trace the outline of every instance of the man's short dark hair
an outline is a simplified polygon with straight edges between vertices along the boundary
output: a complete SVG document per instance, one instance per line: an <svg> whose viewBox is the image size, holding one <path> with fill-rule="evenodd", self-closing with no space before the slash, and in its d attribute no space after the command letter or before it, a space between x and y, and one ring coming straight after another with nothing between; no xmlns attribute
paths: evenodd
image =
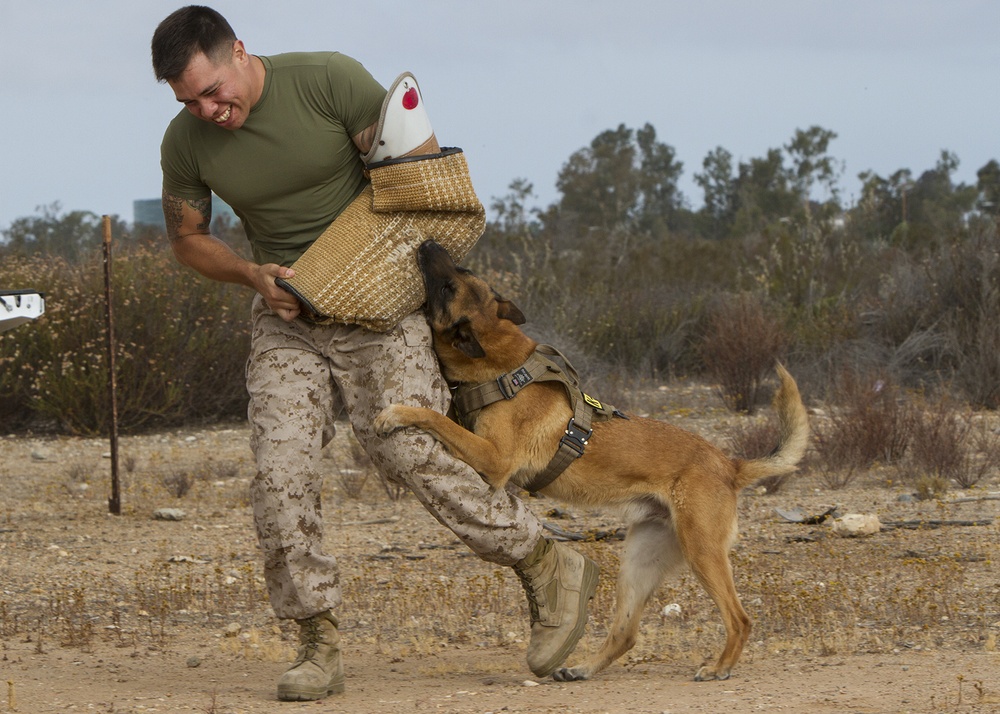
<svg viewBox="0 0 1000 714"><path fill-rule="evenodd" d="M187 67L193 57L200 52L215 62L225 61L237 38L232 28L222 15L209 7L193 5L184 7L172 13L159 24L154 33L151 45L152 62L155 75L158 81L163 82L177 79Z"/></svg>

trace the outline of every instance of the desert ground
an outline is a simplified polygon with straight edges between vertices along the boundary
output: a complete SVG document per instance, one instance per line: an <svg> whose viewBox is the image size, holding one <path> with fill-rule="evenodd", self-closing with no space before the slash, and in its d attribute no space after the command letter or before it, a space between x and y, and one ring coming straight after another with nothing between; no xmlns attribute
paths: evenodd
<svg viewBox="0 0 1000 714"><path fill-rule="evenodd" d="M245 424L231 424L120 438L118 452L123 514L108 514L111 463L108 439L12 435L0 437L0 712L164 712L580 712L1000 712L999 473L970 490L953 489L937 500L917 501L899 474L876 469L833 491L815 470L805 469L774 494L751 488L741 497L741 539L732 553L738 588L756 627L741 661L728 681L697 683L691 678L702 661L718 654L723 642L722 625L711 602L690 575L664 584L650 604L637 648L590 682L564 683L533 678L524 663L528 627L526 602L514 574L476 559L409 496L384 487L356 452L346 423L329 449L325 493L326 543L340 560L345 601L340 611L348 691L316 703L282 703L275 700L275 681L294 656L296 628L274 618L267 603L246 494L253 471ZM596 648L609 621L620 540L614 513L574 511L546 499L529 499L544 523L602 564L602 580L578 654ZM744 417L725 412L709 387L679 383L661 389L649 413L695 431L723 446L726 426ZM833 507L840 513L876 514L883 525L875 534L850 539L833 534L830 518L818 523L791 522L776 511L818 515Z"/></svg>

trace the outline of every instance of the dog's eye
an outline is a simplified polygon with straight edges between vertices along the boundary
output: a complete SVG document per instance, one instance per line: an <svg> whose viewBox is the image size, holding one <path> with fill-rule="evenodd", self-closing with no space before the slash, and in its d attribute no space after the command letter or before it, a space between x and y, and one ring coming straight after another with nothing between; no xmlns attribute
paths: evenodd
<svg viewBox="0 0 1000 714"><path fill-rule="evenodd" d="M455 290L453 283L449 281L442 284L440 288L440 295L444 298L450 298L454 294Z"/></svg>

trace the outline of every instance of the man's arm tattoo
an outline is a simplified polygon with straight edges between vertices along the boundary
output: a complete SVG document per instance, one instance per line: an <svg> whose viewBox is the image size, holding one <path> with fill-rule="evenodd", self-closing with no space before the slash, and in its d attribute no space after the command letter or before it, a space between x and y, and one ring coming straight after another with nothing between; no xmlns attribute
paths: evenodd
<svg viewBox="0 0 1000 714"><path fill-rule="evenodd" d="M202 216L202 220L198 223L197 228L200 231L208 231L211 223L212 213L211 196L201 199L187 201L189 206L197 211Z"/></svg>
<svg viewBox="0 0 1000 714"><path fill-rule="evenodd" d="M182 216L183 199L168 194L163 191L162 198L162 205L168 238L172 242L178 238L178 232L181 226Z"/></svg>
<svg viewBox="0 0 1000 714"><path fill-rule="evenodd" d="M211 202L211 197L193 200L180 198L164 192L162 196L162 203L168 238L172 243L182 237L180 232L183 224L184 204L198 212L201 218L196 227L198 232L207 232L210 226L212 213Z"/></svg>

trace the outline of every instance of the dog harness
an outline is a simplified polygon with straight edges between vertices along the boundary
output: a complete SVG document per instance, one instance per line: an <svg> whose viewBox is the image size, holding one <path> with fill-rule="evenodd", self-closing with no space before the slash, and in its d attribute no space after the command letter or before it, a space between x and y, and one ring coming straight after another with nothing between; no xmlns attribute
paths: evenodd
<svg viewBox="0 0 1000 714"><path fill-rule="evenodd" d="M576 459L583 455L593 430L591 424L595 421L605 421L615 418L629 418L613 406L602 403L581 390L577 372L561 352L548 345L538 345L536 349L520 367L501 375L494 381L478 384L460 384L453 389L453 407L457 421L472 431L479 415L484 406L500 401L512 399L529 384L551 381L560 382L566 390L573 412L556 453L544 469L523 487L531 494L540 491L550 484ZM565 365L561 367L549 357L556 357Z"/></svg>

